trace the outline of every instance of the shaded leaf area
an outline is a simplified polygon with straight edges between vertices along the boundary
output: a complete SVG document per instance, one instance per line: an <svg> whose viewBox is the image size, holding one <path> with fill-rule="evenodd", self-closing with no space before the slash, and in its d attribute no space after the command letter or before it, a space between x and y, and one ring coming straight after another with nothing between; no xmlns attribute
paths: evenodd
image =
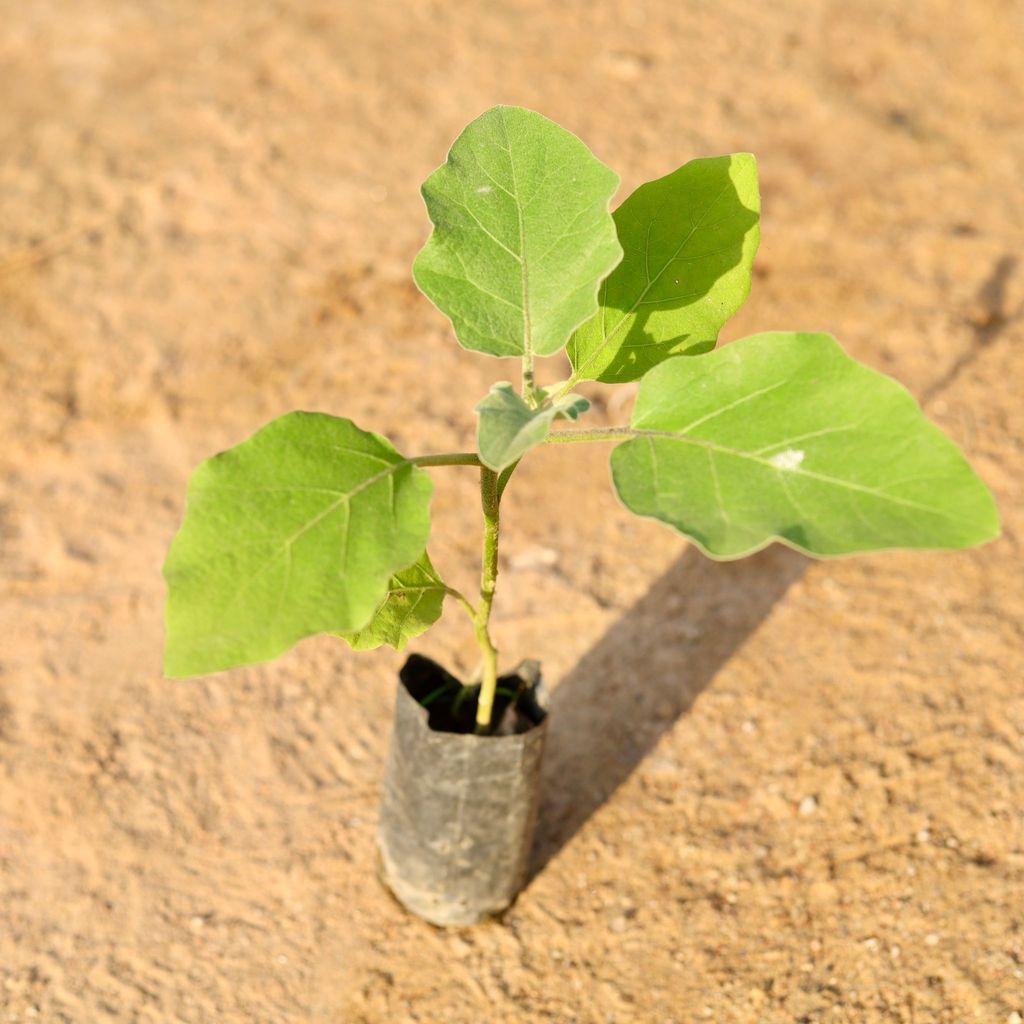
<svg viewBox="0 0 1024 1024"><path fill-rule="evenodd" d="M386 644L401 651L410 640L423 633L440 618L447 589L425 551L414 564L394 575L388 585L387 595L369 623L358 631L340 634L355 650L370 650Z"/></svg>
<svg viewBox="0 0 1024 1024"><path fill-rule="evenodd" d="M191 477L184 521L171 546L164 569L168 587L165 670L171 678L195 675L274 658L304 637L321 632L346 632L364 628L384 599L393 574L414 562L423 553L429 533L429 504L433 488L429 476L402 457L384 437L358 429L351 421L322 414L295 412L271 422L245 442L202 463Z"/></svg>
<svg viewBox="0 0 1024 1024"><path fill-rule="evenodd" d="M738 310L749 293L752 263L758 246L760 205L756 161L750 153L693 160L673 173L638 187L613 214L624 260L600 286L598 313L575 332L567 347L576 379L621 382L636 380L661 361L675 354L696 354L713 348L724 323Z"/></svg>
<svg viewBox="0 0 1024 1024"><path fill-rule="evenodd" d="M549 400L539 408L531 408L515 391L509 382L500 382L492 386L489 394L475 407L478 414L478 451L482 462L494 471L499 472L516 461L531 448L542 442L549 433L552 422L558 418L575 420L591 406L586 398L576 395L568 395L560 399Z"/></svg>
<svg viewBox="0 0 1024 1024"><path fill-rule="evenodd" d="M911 395L895 381L854 361L829 334L769 333L752 336L700 357L670 360L651 371L642 381L632 420L636 436L612 452L613 479L619 495L632 512L662 520L693 539L706 554L721 558L740 557L778 539L811 555L826 556L890 548L959 548L981 543L999 534L998 516L992 496L953 442L926 418Z"/></svg>
<svg viewBox="0 0 1024 1024"><path fill-rule="evenodd" d="M455 141L445 163L428 178L422 190L434 231L412 268L417 285L452 322L459 342L466 348L499 356L550 355L562 349L573 330L596 311L598 282L617 264L622 254L608 205L620 178L595 158L579 139L542 115L518 107L498 106L486 112L470 124Z"/></svg>

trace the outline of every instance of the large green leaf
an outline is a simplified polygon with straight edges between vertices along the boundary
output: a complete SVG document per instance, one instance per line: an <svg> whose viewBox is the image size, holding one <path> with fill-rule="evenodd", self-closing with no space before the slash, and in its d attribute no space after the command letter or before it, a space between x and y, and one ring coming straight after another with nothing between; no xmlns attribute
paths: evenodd
<svg viewBox="0 0 1024 1024"><path fill-rule="evenodd" d="M384 437L358 429L350 420L298 411L275 420L241 444L202 463L191 478L184 522L170 549L164 569L168 589L165 671L171 678L195 675L274 658L304 637L321 632L345 632L365 627L385 597L392 574L414 562L423 553L429 532L429 504L433 486L428 475L400 455Z"/></svg>
<svg viewBox="0 0 1024 1024"><path fill-rule="evenodd" d="M425 551L417 562L394 575L388 585L387 596L368 625L358 631L340 634L356 651L373 649L386 644L401 651L410 640L423 633L440 618L447 589Z"/></svg>
<svg viewBox="0 0 1024 1024"><path fill-rule="evenodd" d="M414 277L421 290L452 320L459 342L466 348L501 356L551 355L562 348L573 330L596 311L598 283L622 258L608 204L619 183L618 176L596 159L579 139L536 112L499 105L470 123L453 145L446 162L426 180L422 192L435 230L414 263Z"/></svg>
<svg viewBox="0 0 1024 1024"><path fill-rule="evenodd" d="M567 347L576 379L621 382L636 380L652 367L671 355L701 353L714 347L721 327L739 308L749 293L751 269L759 238L759 199L756 162L750 153L693 160L666 177L641 185L613 214L625 258L600 287L598 313L575 332Z"/></svg>
<svg viewBox="0 0 1024 1024"><path fill-rule="evenodd" d="M826 334L768 333L752 336L700 357L671 359L651 371L642 381L631 423L636 436L612 451L612 469L616 490L631 511L665 521L693 539L711 557L738 558L778 539L812 555L827 556L889 548L958 548L978 544L998 535L998 516L992 496L951 440L925 418L911 395L899 383L854 361Z"/></svg>
<svg viewBox="0 0 1024 1024"><path fill-rule="evenodd" d="M556 418L576 419L589 408L590 402L582 396L568 395L560 399L548 400L539 408L531 408L515 391L509 382L500 382L493 385L489 393L476 407L478 415L478 451L482 462L497 473L523 456L529 449L542 442L549 432L551 424Z"/></svg>

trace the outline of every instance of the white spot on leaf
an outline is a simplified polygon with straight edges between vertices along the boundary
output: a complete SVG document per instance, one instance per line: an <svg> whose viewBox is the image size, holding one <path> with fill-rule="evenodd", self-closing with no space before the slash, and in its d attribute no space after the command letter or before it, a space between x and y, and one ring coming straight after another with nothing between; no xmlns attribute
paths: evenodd
<svg viewBox="0 0 1024 1024"><path fill-rule="evenodd" d="M769 460L772 465L778 469L787 470L795 469L800 466L804 459L805 454L803 450L787 449L776 454Z"/></svg>
<svg viewBox="0 0 1024 1024"><path fill-rule="evenodd" d="M486 185L477 188L476 191L479 194L489 194L492 190L492 186Z"/></svg>

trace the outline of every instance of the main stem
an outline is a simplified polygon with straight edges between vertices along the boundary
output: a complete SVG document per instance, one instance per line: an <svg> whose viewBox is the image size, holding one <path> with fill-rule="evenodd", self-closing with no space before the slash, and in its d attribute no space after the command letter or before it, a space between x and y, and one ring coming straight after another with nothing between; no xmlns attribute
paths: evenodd
<svg viewBox="0 0 1024 1024"><path fill-rule="evenodd" d="M479 603L475 609L465 597L450 587L447 591L472 615L477 639L483 655L483 669L476 718L476 734L485 734L490 729L498 675L498 652L489 633L489 624L498 573L499 513L501 494L518 462L511 464L500 475L481 463L476 453L451 453L413 457L409 461L418 466L442 466L475 465L480 467L481 500L484 522L483 552ZM553 432L544 441L549 444L568 443L584 441L606 441L656 432L638 431L629 427L564 430ZM524 396L529 395L528 402L533 400L532 360L524 361Z"/></svg>
<svg viewBox="0 0 1024 1024"><path fill-rule="evenodd" d="M525 350L521 359L522 371L522 398L531 409L537 408L538 404L534 364L534 354L527 337L525 341Z"/></svg>
<svg viewBox="0 0 1024 1024"><path fill-rule="evenodd" d="M484 521L483 553L480 595L481 599L476 611L475 620L476 635L483 655L483 671L477 711L477 733L483 733L490 727L497 681L498 653L489 634L489 623L498 572L499 509L498 474L481 465L481 498Z"/></svg>

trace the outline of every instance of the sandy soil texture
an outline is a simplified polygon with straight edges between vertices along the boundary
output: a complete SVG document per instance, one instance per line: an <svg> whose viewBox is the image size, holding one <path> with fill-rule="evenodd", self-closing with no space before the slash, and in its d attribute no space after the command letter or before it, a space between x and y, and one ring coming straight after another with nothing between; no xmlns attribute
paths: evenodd
<svg viewBox="0 0 1024 1024"><path fill-rule="evenodd" d="M1024 12L1014 0L554 3L112 0L0 0L0 1023L228 1024L843 1022L1019 1022L1024 1011L1024 681L1020 487L1024 372ZM509 659L542 658L556 704L533 880L505 920L472 930L441 932L407 916L374 881L374 830L398 654L353 655L339 641L311 640L270 666L181 683L161 679L162 561L193 465L293 407L346 414L412 454L472 446L474 401L514 368L458 349L444 320L411 285L409 263L429 230L417 189L465 122L497 101L535 107L575 131L624 178L621 194L695 156L751 149L760 159L765 216L753 293L723 339L773 327L832 330L856 356L902 379L965 450L1001 501L1005 537L976 553L895 554L816 565L778 548L742 563L712 565L661 526L631 518L612 497L602 446L538 452L510 488L497 636ZM434 561L462 587L472 588L479 541L472 472L436 470ZM417 648L471 670L473 642L453 613ZM594 388L594 422L620 423L629 411L622 395Z"/></svg>

